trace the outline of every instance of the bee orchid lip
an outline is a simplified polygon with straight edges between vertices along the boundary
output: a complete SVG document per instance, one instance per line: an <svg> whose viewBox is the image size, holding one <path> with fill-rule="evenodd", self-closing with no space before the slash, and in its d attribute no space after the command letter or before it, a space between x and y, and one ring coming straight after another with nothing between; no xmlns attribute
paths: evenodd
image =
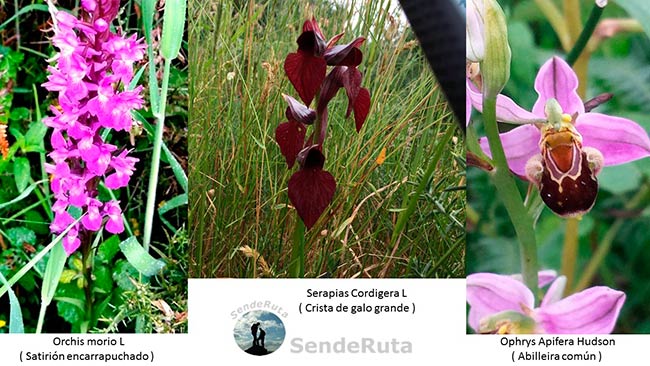
<svg viewBox="0 0 650 366"><path fill-rule="evenodd" d="M650 138L644 128L632 120L593 112L586 112L585 105L577 94L577 78L574 72L566 62L558 57L552 57L540 68L535 81L535 89L539 95L531 112L520 107L511 99L503 95L497 96L497 121L508 121L515 117L547 118L544 112L546 102L553 97L558 101L563 113L571 116L571 123L582 138L582 146L593 148L601 152L604 158L603 165L608 166L622 164L650 156ZM500 135L510 170L518 176L525 177L525 165L531 157L540 154L539 142L542 135L538 127L526 123ZM478 101L483 96L469 85L468 90L471 96L472 105L480 111L482 106ZM487 155L491 156L486 138L480 138L480 145Z"/></svg>

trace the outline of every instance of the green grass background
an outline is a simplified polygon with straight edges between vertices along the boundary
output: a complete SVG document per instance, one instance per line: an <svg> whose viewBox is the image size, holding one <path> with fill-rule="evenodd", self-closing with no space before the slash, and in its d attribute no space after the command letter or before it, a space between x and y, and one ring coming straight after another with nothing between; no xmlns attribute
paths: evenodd
<svg viewBox="0 0 650 366"><path fill-rule="evenodd" d="M359 1L339 7L325 1L282 0L222 2L213 0L189 3L190 73L189 178L192 183L189 196L191 253L190 257L191 277L287 277L294 230L297 216L287 197L287 181L296 168L289 171L274 138L274 129L285 120L282 93L298 96L283 72L283 62L287 54L298 49L295 41L305 20L314 15L327 38L345 30L345 35L339 43L345 43L361 35L368 39L361 47L365 58L359 67L364 76L362 85L370 90L372 102L369 118L358 135L352 117L344 119L347 97L341 91L330 105L328 138L324 146L325 168L337 179L337 190L333 201L319 221L306 235L305 277L464 277L465 168L463 140L444 98L408 25L400 25L388 1ZM398 216L420 182L436 147L443 148L443 154L433 175L417 198L417 207L392 245L391 240ZM450 129L455 129L453 141L438 147L439 139ZM386 147L386 161L380 165L375 160Z"/></svg>

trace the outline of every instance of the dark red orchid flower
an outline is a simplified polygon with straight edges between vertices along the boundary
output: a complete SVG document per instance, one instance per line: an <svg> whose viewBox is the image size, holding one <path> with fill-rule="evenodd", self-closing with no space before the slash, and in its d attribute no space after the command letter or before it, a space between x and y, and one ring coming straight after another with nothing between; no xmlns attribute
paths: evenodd
<svg viewBox="0 0 650 366"><path fill-rule="evenodd" d="M370 107L370 92L361 86L362 74L357 68L363 60L363 54L359 48L366 38L360 37L345 45L335 45L342 38L343 32L326 41L315 19L313 18L303 23L303 33L297 38L298 51L287 55L284 65L285 72L303 103L287 95L283 96L288 105L285 113L287 120L276 127L275 138L290 169L298 160L300 169L291 176L288 186L288 196L306 227L311 228L322 214L332 200L336 189L335 178L328 172L323 170L325 158L322 152L323 143L326 137L328 111L327 107L340 88L344 88L348 97L347 118L354 112L356 131L360 131L367 117ZM310 138L306 138L308 125L314 125ZM316 98L316 111L309 107ZM328 74L327 66L334 66Z"/></svg>
<svg viewBox="0 0 650 366"><path fill-rule="evenodd" d="M315 223L332 200L336 189L336 183L334 177L328 172L322 169L325 161L325 157L320 150L320 146L316 145L311 145L300 152L298 159L300 166L300 170L293 174L288 183L288 196L307 228L311 228Z"/></svg>

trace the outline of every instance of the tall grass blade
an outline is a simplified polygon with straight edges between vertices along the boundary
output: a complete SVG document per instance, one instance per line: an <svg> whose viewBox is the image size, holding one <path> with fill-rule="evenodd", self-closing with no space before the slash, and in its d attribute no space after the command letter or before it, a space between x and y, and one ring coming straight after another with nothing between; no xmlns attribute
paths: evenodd
<svg viewBox="0 0 650 366"><path fill-rule="evenodd" d="M9 298L10 311L9 322L9 333L24 333L24 327L22 313L20 304L17 297L11 288L7 280L0 271L0 281L4 286L8 288Z"/></svg>

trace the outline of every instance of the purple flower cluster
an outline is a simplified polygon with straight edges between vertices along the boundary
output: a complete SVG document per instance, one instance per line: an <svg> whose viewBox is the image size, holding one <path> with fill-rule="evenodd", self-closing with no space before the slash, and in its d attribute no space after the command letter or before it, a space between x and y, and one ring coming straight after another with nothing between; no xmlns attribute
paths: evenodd
<svg viewBox="0 0 650 366"><path fill-rule="evenodd" d="M54 162L45 166L51 177L51 188L56 200L53 206L55 216L50 228L53 233L60 233L76 221L67 209L73 205L86 215L68 233L62 242L66 252L70 254L79 248L83 231L91 232L100 230L106 217L105 229L111 233L121 233L124 229L119 201L100 202L97 187L103 177L106 188L115 189L127 186L138 159L128 156L128 151L103 141L101 134L104 130L129 131L132 124L131 110L141 108L143 101L141 95L142 87L126 90L133 77L133 63L143 59L146 45L134 35L130 37L112 33L109 26L119 11L119 0L82 0L79 19L64 11L52 10L55 34L51 42L60 51L51 59L56 63L49 67L48 81L42 85L48 90L58 93L59 107L52 107L53 116L44 118L44 123L53 129L51 139L52 151L49 155Z"/></svg>

